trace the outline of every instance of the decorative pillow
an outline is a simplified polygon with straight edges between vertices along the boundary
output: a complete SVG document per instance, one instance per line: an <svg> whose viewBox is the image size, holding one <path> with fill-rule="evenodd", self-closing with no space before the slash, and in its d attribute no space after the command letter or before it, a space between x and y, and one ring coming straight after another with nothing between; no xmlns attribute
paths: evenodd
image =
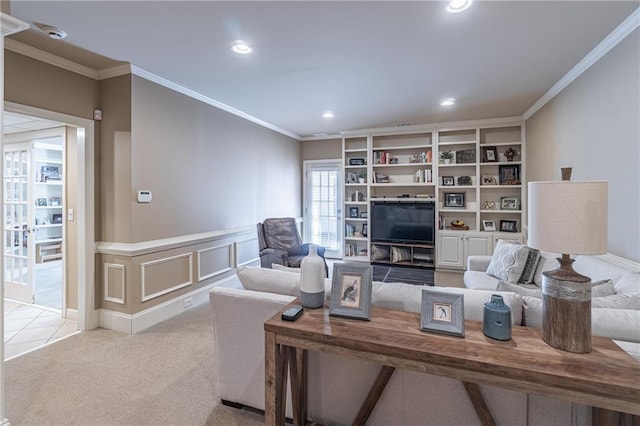
<svg viewBox="0 0 640 426"><path fill-rule="evenodd" d="M499 281L497 288L498 291L510 291L523 296L533 297L541 299L542 297L542 289L533 284L522 285L518 285L503 281ZM592 283L592 298L608 296L615 294L615 289L612 280L603 280Z"/></svg>
<svg viewBox="0 0 640 426"><path fill-rule="evenodd" d="M288 267L280 264L274 263L272 263L271 268L272 269L280 271L296 273L300 274L300 268L298 268Z"/></svg>
<svg viewBox="0 0 640 426"><path fill-rule="evenodd" d="M389 260L389 246L372 245L372 252L371 252L373 261L374 260Z"/></svg>
<svg viewBox="0 0 640 426"><path fill-rule="evenodd" d="M536 268L540 259L540 251L529 247L528 248L528 256L522 273L518 281L519 284L532 284L535 276Z"/></svg>
<svg viewBox="0 0 640 426"><path fill-rule="evenodd" d="M546 271L557 269L560 265L556 258L561 255L556 255L552 253L546 253L542 254L542 253L535 272L533 283L540 287L542 286L542 273Z"/></svg>
<svg viewBox="0 0 640 426"><path fill-rule="evenodd" d="M608 279L609 280L603 280L592 282L592 287L591 292L592 298L610 296L616 294L615 286L612 280Z"/></svg>
<svg viewBox="0 0 640 426"><path fill-rule="evenodd" d="M592 308L602 308L623 309L640 310L640 294L615 294L610 296L592 298Z"/></svg>
<svg viewBox="0 0 640 426"><path fill-rule="evenodd" d="M411 252L410 248L392 246L391 249L391 261L394 262L407 261L411 260Z"/></svg>
<svg viewBox="0 0 640 426"><path fill-rule="evenodd" d="M517 283L524 269L529 253L529 248L523 245L511 243L503 240L499 240L494 252L486 273L496 278L513 283Z"/></svg>
<svg viewBox="0 0 640 426"><path fill-rule="evenodd" d="M239 279L244 288L248 290L267 292L294 296L299 298L300 294L300 275L268 268L264 268L247 266L237 268L236 272Z"/></svg>

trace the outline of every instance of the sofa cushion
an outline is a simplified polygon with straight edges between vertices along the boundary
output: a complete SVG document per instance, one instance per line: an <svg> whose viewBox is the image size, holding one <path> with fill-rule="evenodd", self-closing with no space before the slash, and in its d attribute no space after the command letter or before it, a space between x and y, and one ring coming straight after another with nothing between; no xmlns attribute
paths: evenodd
<svg viewBox="0 0 640 426"><path fill-rule="evenodd" d="M525 285L517 285L503 281L499 281L497 288L498 291L511 291L522 296L528 296L542 298L542 289L533 284ZM592 298L608 296L616 294L613 282L610 280L602 280L592 283L591 296Z"/></svg>
<svg viewBox="0 0 640 426"><path fill-rule="evenodd" d="M298 268L289 268L286 270L281 270L248 266L237 267L237 274L238 278L245 289L249 290L274 293L299 297L300 293L300 275ZM325 298L329 298L331 293L331 280L325 277Z"/></svg>
<svg viewBox="0 0 640 426"><path fill-rule="evenodd" d="M529 248L523 245L511 243L503 240L499 240L486 273L499 279L513 283L517 283L526 265L529 253Z"/></svg>
<svg viewBox="0 0 640 426"><path fill-rule="evenodd" d="M609 296L593 298L591 302L593 308L627 309L640 310L640 294L615 294Z"/></svg>
<svg viewBox="0 0 640 426"><path fill-rule="evenodd" d="M619 279L614 281L616 293L640 293L640 273L636 272L625 272Z"/></svg>
<svg viewBox="0 0 640 426"><path fill-rule="evenodd" d="M272 263L271 267L272 269L282 271L296 273L300 274L300 268L290 267L275 263Z"/></svg>
<svg viewBox="0 0 640 426"><path fill-rule="evenodd" d="M497 287L499 280L483 271L467 270L464 274L463 280L466 288L481 290L486 290L495 291Z"/></svg>
<svg viewBox="0 0 640 426"><path fill-rule="evenodd" d="M597 256L587 255L580 255L575 257L575 261L572 265L575 270L579 273L589 277L592 281L596 281L606 279L611 279L616 282L629 271L624 268L613 264L602 259Z"/></svg>

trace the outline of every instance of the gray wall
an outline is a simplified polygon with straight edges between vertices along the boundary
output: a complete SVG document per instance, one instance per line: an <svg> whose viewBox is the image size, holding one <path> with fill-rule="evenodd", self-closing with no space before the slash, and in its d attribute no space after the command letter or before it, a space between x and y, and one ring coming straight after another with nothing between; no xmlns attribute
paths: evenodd
<svg viewBox="0 0 640 426"><path fill-rule="evenodd" d="M609 253L638 262L640 261L640 96L640 30L636 30L554 98L526 122L527 144L527 175L529 181L559 180L559 167L573 167L572 180L605 180L609 182Z"/></svg>

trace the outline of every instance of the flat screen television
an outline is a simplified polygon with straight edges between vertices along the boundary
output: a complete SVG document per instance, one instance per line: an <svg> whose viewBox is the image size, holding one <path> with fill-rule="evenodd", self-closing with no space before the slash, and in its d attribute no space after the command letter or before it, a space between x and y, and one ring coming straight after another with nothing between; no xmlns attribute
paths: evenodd
<svg viewBox="0 0 640 426"><path fill-rule="evenodd" d="M432 202L376 202L372 202L371 209L370 226L371 240L381 242L398 242L422 244L433 244L435 237L435 204Z"/></svg>

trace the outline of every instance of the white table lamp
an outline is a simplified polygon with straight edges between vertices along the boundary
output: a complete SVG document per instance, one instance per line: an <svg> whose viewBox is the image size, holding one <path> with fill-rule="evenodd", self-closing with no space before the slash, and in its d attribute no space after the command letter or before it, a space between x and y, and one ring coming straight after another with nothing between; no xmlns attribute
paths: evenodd
<svg viewBox="0 0 640 426"><path fill-rule="evenodd" d="M601 181L574 181L564 180L555 182L530 182L528 186L529 206L528 216L529 224L528 245L534 248L550 252L561 253L560 268L543 273L542 289L543 295L543 340L551 346L570 352L586 353L591 351L591 279L578 273L572 267L573 260L569 255L594 255L607 253L607 237L608 183Z"/></svg>

